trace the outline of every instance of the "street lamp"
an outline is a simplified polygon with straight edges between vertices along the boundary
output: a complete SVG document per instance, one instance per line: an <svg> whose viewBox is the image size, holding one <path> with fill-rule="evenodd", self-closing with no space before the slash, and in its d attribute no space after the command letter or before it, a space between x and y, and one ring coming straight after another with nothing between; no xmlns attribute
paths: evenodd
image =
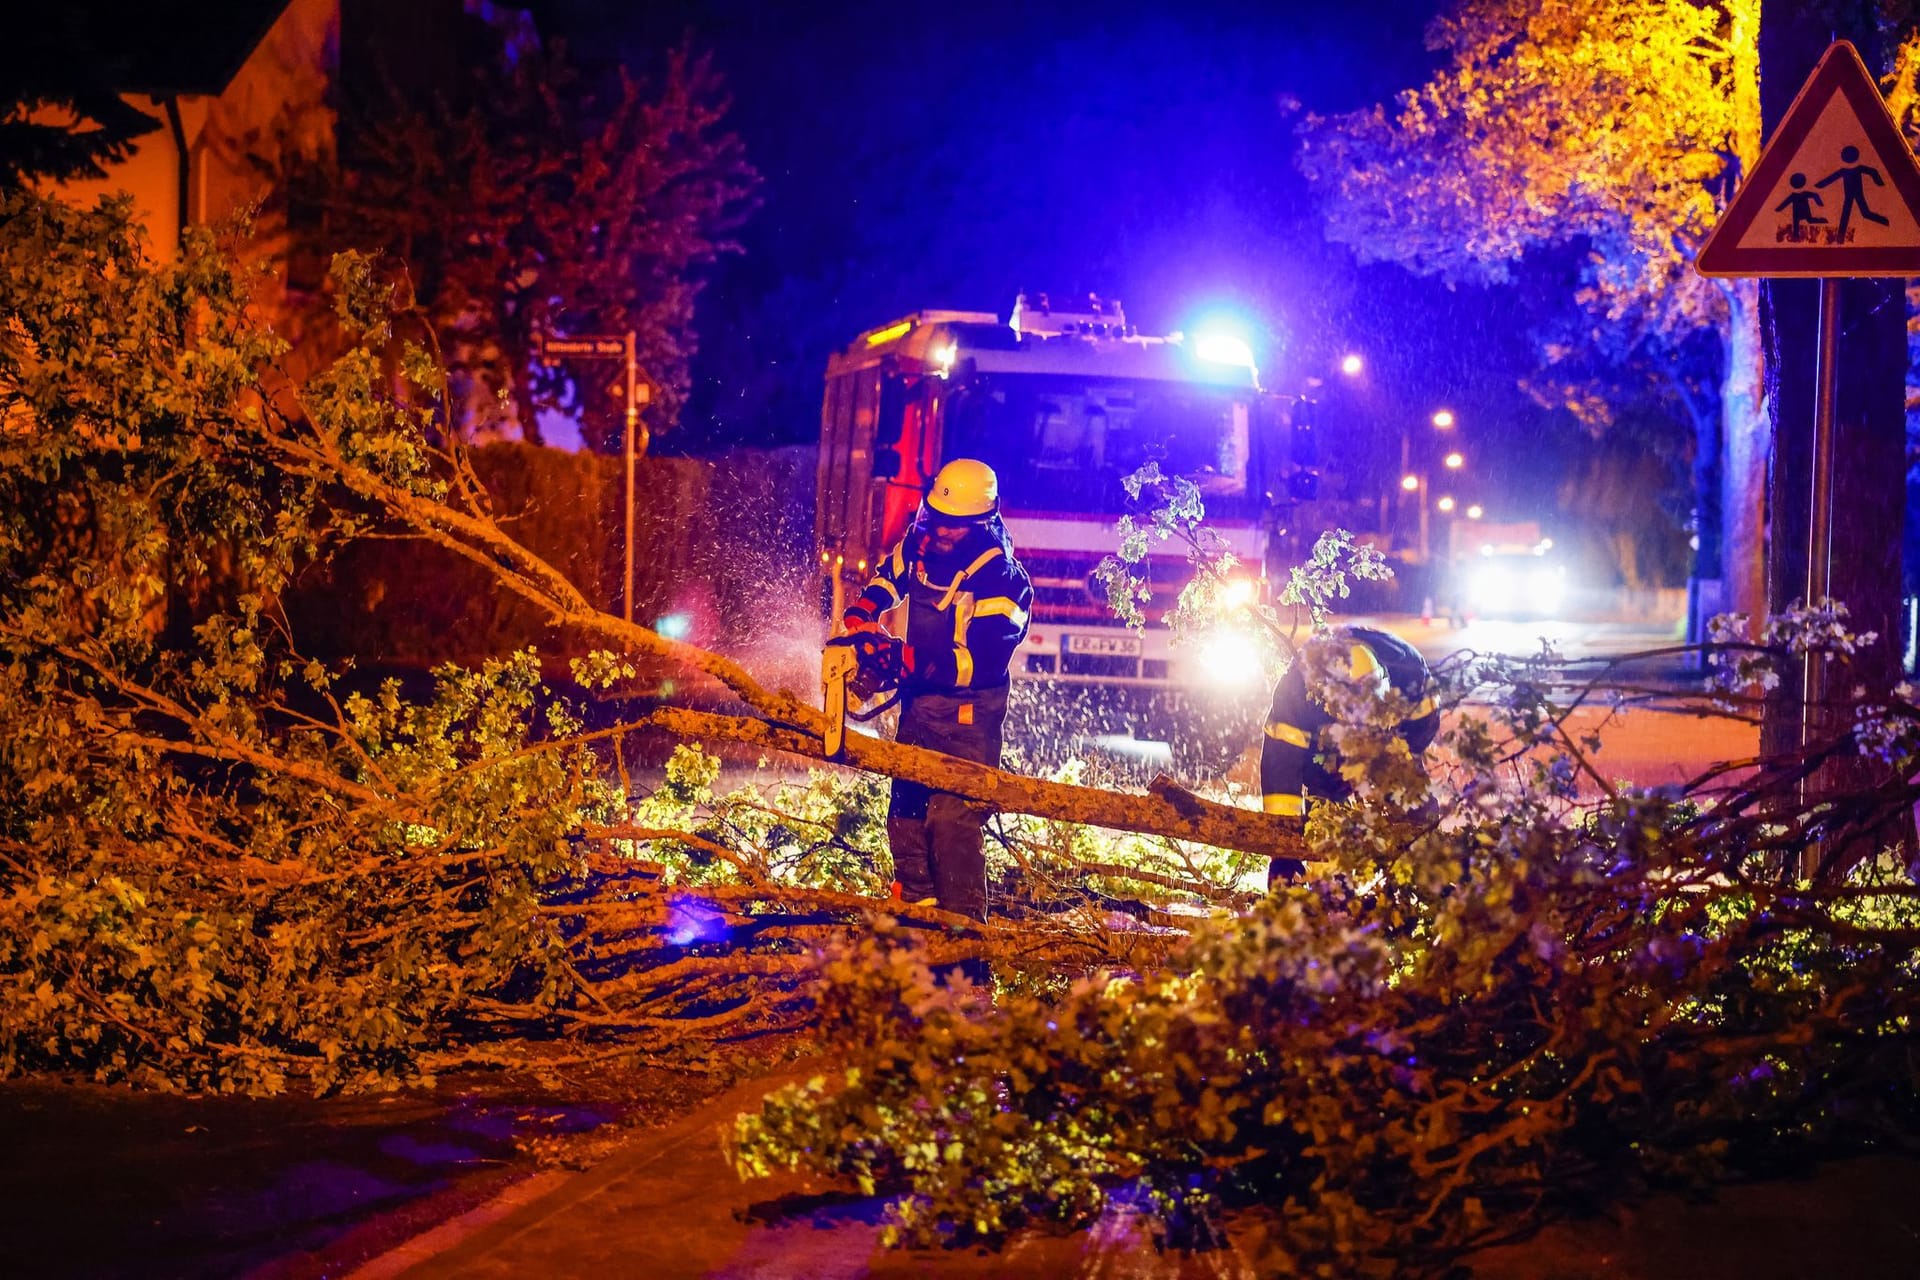
<svg viewBox="0 0 1920 1280"><path fill-rule="evenodd" d="M1358 353L1347 353L1340 362L1340 369L1343 374L1350 377L1358 376L1364 370L1364 360Z"/></svg>
<svg viewBox="0 0 1920 1280"><path fill-rule="evenodd" d="M1464 464L1464 455L1456 451L1446 455L1443 462L1447 468L1455 470L1460 469Z"/></svg>
<svg viewBox="0 0 1920 1280"><path fill-rule="evenodd" d="M1455 500L1450 496L1442 496L1436 503L1437 508L1444 513L1451 513L1455 508Z"/></svg>
<svg viewBox="0 0 1920 1280"><path fill-rule="evenodd" d="M1476 520L1481 519L1484 513L1483 509L1479 504L1469 505L1465 513L1469 519Z"/></svg>
<svg viewBox="0 0 1920 1280"><path fill-rule="evenodd" d="M1449 410L1444 408L1435 412L1431 419L1433 426L1442 430L1449 429L1455 425L1455 415Z"/></svg>
<svg viewBox="0 0 1920 1280"><path fill-rule="evenodd" d="M1415 492L1420 486L1420 477L1415 474L1409 473L1404 475L1401 481L1401 488L1408 492Z"/></svg>

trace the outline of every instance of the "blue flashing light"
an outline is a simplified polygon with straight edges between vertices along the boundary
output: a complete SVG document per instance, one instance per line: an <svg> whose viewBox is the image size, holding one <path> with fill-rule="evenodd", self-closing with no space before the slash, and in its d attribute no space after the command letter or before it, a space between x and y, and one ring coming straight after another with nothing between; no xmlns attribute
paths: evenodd
<svg viewBox="0 0 1920 1280"><path fill-rule="evenodd" d="M663 637L674 640L685 640L691 629L691 617L685 613L671 613L660 617L655 620L653 629Z"/></svg>
<svg viewBox="0 0 1920 1280"><path fill-rule="evenodd" d="M677 895L670 900L668 920L664 931L666 940L672 946L685 947L704 942L718 942L727 938L729 930L722 912L702 899L689 895Z"/></svg>
<svg viewBox="0 0 1920 1280"><path fill-rule="evenodd" d="M1255 363L1250 346L1245 339L1229 333L1213 332L1199 335L1195 343L1194 352L1199 359L1215 363L1248 368L1253 368Z"/></svg>

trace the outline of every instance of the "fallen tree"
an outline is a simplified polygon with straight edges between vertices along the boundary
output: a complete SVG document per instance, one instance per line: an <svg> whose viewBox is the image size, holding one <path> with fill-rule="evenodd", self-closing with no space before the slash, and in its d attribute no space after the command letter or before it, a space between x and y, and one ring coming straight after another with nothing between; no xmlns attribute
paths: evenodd
<svg viewBox="0 0 1920 1280"><path fill-rule="evenodd" d="M301 387L279 373L285 348L248 313L247 278L200 233L175 264L145 262L123 204L88 213L23 196L0 207L0 717L0 1075L53 1069L168 1088L392 1088L459 1064L538 1067L616 1055L700 1067L718 1044L806 1029L823 1035L848 1068L772 1099L734 1135L743 1173L800 1164L889 1196L901 1240L995 1239L1026 1221L1081 1225L1124 1188L1140 1190L1180 1242L1205 1242L1230 1208L1250 1214L1275 1271L1429 1271L1560 1204L1600 1202L1625 1187L1767 1168L1769 1159L1920 1137L1913 1029L1920 1017L1920 894L1882 835L1920 796L1920 706L1855 707L1846 732L1808 756L1653 790L1606 776L1572 715L1607 682L1557 659L1459 661L1441 671L1452 715L1441 769L1422 771L1390 729L1405 709L1343 679L1338 644L1303 646L1361 802L1317 809L1300 845L1255 815L1165 787L1128 795L1016 776L869 738L852 741L853 770L819 770L793 795L768 786L716 794L717 763L687 747L650 791L629 786L612 745L638 730L818 757L819 713L731 662L597 613L567 578L502 532L461 449L443 442L444 382L430 343L402 341L371 272L348 258L335 276L350 346ZM275 601L289 578L348 540L422 538L465 558L554 620L606 641L569 671L584 690L614 690L630 653L675 659L733 691L741 715L664 706L592 731L529 652L470 671L445 667L419 693L305 660ZM862 768L914 779L999 807L998 849L1017 865L1107 878L1156 853L1150 882L1196 902L1238 906L1181 935L1112 929L1099 909L991 926L881 902L880 786ZM1778 622L1763 644L1726 645L1727 687L1690 701L1744 715L1769 663L1808 649L1838 659L1871 642L1824 606ZM1297 849L1327 870L1311 884L1248 904L1234 883L1247 858ZM1796 782L1837 750L1885 762L1880 786L1806 801ZM998 1010L931 977L957 957L991 953L1006 984ZM1809 878L1781 874L1809 845L1829 851Z"/></svg>

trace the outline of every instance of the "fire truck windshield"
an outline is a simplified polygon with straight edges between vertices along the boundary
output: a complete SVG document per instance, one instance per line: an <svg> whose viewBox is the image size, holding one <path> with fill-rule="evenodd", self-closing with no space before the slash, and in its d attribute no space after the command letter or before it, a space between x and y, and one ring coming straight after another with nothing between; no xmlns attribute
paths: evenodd
<svg viewBox="0 0 1920 1280"><path fill-rule="evenodd" d="M1184 477L1199 486L1210 513L1225 516L1252 515L1254 487L1249 481L1250 438L1248 400L1230 390L1181 383L1139 380L1098 382L1037 375L995 375L955 390L949 410L945 457L977 457L992 466L1000 478L1004 508L1029 511L1120 512L1129 505L1120 480L1151 460L1158 462L1163 473Z"/></svg>

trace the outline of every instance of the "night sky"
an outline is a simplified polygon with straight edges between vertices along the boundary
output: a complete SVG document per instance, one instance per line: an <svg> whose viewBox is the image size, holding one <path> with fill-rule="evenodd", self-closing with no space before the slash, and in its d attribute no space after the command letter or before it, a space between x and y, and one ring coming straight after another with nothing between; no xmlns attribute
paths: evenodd
<svg viewBox="0 0 1920 1280"><path fill-rule="evenodd" d="M1337 112L1364 107L1421 82L1435 64L1422 34L1438 3L1097 5L980 3L949 8L852 3L822 8L731 0L650 4L644 17L611 0L562 0L541 10L541 22L581 54L618 55L641 69L684 33L712 55L734 92L733 123L765 181L761 205L741 235L745 252L718 269L703 302L695 400L667 447L701 451L736 443L800 442L815 436L825 355L860 331L923 307L1007 311L1021 288L1118 297L1141 330L1164 333L1224 308L1245 317L1270 388L1302 390L1351 348L1370 358L1367 378L1328 391L1327 420L1420 421L1442 403L1460 414L1469 447L1502 462L1479 475L1480 496L1513 512L1551 504L1560 462L1528 443L1570 430L1537 411L1515 386L1532 361L1510 291L1449 290L1386 265L1357 269L1345 247L1326 245L1291 157L1298 110ZM1544 281L1549 292L1571 288L1571 275Z"/></svg>

